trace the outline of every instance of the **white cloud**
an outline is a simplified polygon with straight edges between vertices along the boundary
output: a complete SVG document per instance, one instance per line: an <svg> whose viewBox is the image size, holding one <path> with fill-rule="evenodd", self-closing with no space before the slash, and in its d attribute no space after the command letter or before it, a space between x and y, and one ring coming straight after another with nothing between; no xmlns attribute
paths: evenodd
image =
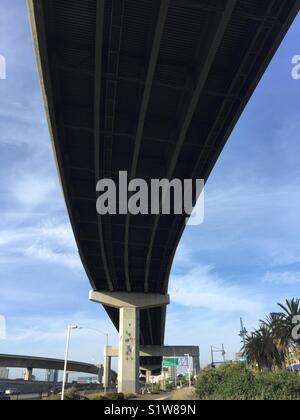
<svg viewBox="0 0 300 420"><path fill-rule="evenodd" d="M1 230L0 242L0 246L8 245L21 239L22 239L23 235L19 232L3 230Z"/></svg>
<svg viewBox="0 0 300 420"><path fill-rule="evenodd" d="M300 284L300 272L298 271L288 271L282 272L270 271L266 273L264 280L267 283L279 285L285 286L283 285L295 285Z"/></svg>
<svg viewBox="0 0 300 420"><path fill-rule="evenodd" d="M182 243L180 243L177 249L175 257L177 267L185 266L191 263L192 262L191 257L191 252L186 244Z"/></svg>
<svg viewBox="0 0 300 420"><path fill-rule="evenodd" d="M49 222L40 228L38 233L40 237L59 242L61 245L69 247L74 247L75 242L73 234L71 228L69 224L57 224Z"/></svg>
<svg viewBox="0 0 300 420"><path fill-rule="evenodd" d="M63 265L71 269L78 269L82 267L80 259L71 227L68 223L63 224L53 221L40 226L23 228L18 228L10 230L0 229L0 238L1 262L10 261L17 261L25 263L31 262L42 261L46 263Z"/></svg>
<svg viewBox="0 0 300 420"><path fill-rule="evenodd" d="M232 284L221 279L214 271L213 266L203 266L199 265L183 275L172 275L170 283L170 292L172 301L184 306L204 309L217 312L237 312L241 314L246 313L260 312L263 306L257 298L254 292L248 288L238 285Z"/></svg>
<svg viewBox="0 0 300 420"><path fill-rule="evenodd" d="M85 329L73 331L71 338L69 359L79 361L98 364L103 362L103 349L106 344L106 338L105 333L109 333L109 344L115 346L118 344L118 339L117 332L102 308L95 306L95 313L93 309L88 312L81 311L68 313L65 312L63 316L54 312L48 315L42 314L35 316L28 316L20 318L8 318L6 340L1 342L1 352L9 354L26 355L40 357L47 357L63 359L65 347L67 327L69 325L77 325L92 328L99 331ZM44 372L35 371L40 379L44 379ZM15 377L21 374L15 371L11 375ZM115 360L112 367L116 369Z"/></svg>
<svg viewBox="0 0 300 420"><path fill-rule="evenodd" d="M283 243L283 239L280 241L273 241L266 250L271 259L273 267L276 267L293 265L299 263L300 263L300 248L298 244L294 240L291 234L289 242Z"/></svg>
<svg viewBox="0 0 300 420"><path fill-rule="evenodd" d="M106 331L110 336L111 345L114 342L117 336L117 332L109 319L104 317L102 319L95 318L90 314L83 312L75 312L67 314L63 318L54 314L31 317L27 317L20 325L12 325L8 329L7 339L13 343L23 342L30 343L46 343L54 345L57 341L57 340L64 343L66 335L67 325L77 325L84 328L73 333L77 336L84 337L89 337L91 336L104 342L106 339L105 335ZM96 331L88 329L90 328L96 329Z"/></svg>
<svg viewBox="0 0 300 420"><path fill-rule="evenodd" d="M51 264L58 264L63 265L71 269L81 268L82 266L79 256L73 253L57 252L49 248L35 245L27 247L24 252L26 256L32 259L39 260Z"/></svg>
<svg viewBox="0 0 300 420"><path fill-rule="evenodd" d="M12 186L12 193L22 206L29 207L35 207L50 202L51 196L53 193L57 193L57 185L55 181L52 177L45 176L39 173L34 173L30 174L28 173L22 177L18 177L15 182Z"/></svg>

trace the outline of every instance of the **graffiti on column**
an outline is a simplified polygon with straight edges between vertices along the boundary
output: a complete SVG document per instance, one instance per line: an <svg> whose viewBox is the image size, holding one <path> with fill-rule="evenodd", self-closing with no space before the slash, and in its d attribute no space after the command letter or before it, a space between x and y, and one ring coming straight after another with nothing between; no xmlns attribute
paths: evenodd
<svg viewBox="0 0 300 420"><path fill-rule="evenodd" d="M129 323L128 326L128 328L125 333L126 352L126 360L129 361L129 360L133 361L134 360L134 356L135 346L134 348L135 339L131 332L131 323Z"/></svg>

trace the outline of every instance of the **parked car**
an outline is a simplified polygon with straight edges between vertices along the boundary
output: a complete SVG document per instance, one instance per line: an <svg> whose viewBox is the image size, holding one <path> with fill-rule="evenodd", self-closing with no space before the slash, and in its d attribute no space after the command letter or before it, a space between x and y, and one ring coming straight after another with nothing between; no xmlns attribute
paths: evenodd
<svg viewBox="0 0 300 420"><path fill-rule="evenodd" d="M0 401L10 400L10 397L7 395L6 394L4 390L0 390Z"/></svg>
<svg viewBox="0 0 300 420"><path fill-rule="evenodd" d="M13 396L14 395L20 395L20 392L18 390L11 388L12 389L8 389L5 391L5 395Z"/></svg>

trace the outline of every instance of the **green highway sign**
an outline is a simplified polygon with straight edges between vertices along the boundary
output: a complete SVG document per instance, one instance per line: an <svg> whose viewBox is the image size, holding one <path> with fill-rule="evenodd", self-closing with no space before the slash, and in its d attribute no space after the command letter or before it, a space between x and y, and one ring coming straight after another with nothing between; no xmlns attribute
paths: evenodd
<svg viewBox="0 0 300 420"><path fill-rule="evenodd" d="M179 365L179 361L178 358L164 358L163 361L163 367L177 367Z"/></svg>

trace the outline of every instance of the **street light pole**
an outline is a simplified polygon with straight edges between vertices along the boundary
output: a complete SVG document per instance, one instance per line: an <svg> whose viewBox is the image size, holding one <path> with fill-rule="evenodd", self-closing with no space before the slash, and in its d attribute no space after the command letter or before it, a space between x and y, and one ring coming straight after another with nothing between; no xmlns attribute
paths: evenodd
<svg viewBox="0 0 300 420"><path fill-rule="evenodd" d="M106 337L106 348L108 347L109 343L109 334L100 330L91 327L85 326L81 326L77 328L79 329L83 329L93 331L99 333L97 334L105 335ZM100 370L101 368L101 360L100 362ZM105 392L107 391L105 387L104 388ZM105 356L106 355L103 355L103 359ZM103 382L103 377L102 380ZM103 374L103 371L102 372ZM100 378L99 379L100 381Z"/></svg>
<svg viewBox="0 0 300 420"><path fill-rule="evenodd" d="M78 328L78 326L74 325L72 326L68 326L67 334L66 347L65 354L64 367L63 378L62 391L61 398L62 402L64 400L65 388L66 384L67 368L69 351L70 339L71 334L71 330L79 329Z"/></svg>
<svg viewBox="0 0 300 420"><path fill-rule="evenodd" d="M80 326L80 327L77 328L80 329L84 329L96 332L106 336L106 347L108 347L109 341L109 334L97 329L89 327L84 326Z"/></svg>
<svg viewBox="0 0 300 420"><path fill-rule="evenodd" d="M62 402L64 399L66 384L67 370L69 351L71 333L72 330L85 329L93 331L95 331L106 336L106 345L108 348L108 334L96 329L84 326L70 325L69 327L68 325L66 344L65 354L64 367L63 377L62 392L61 398Z"/></svg>

